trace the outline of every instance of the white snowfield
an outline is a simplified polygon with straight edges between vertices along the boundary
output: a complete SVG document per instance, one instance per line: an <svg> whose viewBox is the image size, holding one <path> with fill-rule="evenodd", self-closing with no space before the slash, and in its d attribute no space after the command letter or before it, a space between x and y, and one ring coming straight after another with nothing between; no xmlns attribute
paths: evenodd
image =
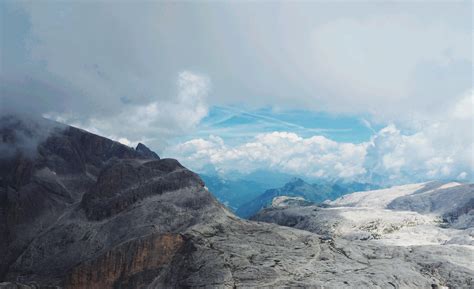
<svg viewBox="0 0 474 289"><path fill-rule="evenodd" d="M333 201L325 202L328 204L335 206L358 207L377 208L387 208L387 205L397 198L404 196L411 195L421 190L430 185L429 181L424 183L410 184L392 187L385 189L369 191L357 192L343 196ZM439 190L460 186L462 183L455 182L451 182L422 192L424 194L429 194Z"/></svg>
<svg viewBox="0 0 474 289"><path fill-rule="evenodd" d="M328 210L333 210L341 219L334 228L334 234L350 239L367 238L390 245L406 246L421 245L455 245L470 246L474 251L474 229L468 220L472 220L473 211L460 217L458 223L462 223L463 230L456 229L456 223L448 228L442 228L443 219L440 212L446 212L468 202L474 198L474 188L470 185L453 182L441 184L441 183L428 182L426 183L410 184L379 190L360 192L356 192L325 203L333 206ZM394 204L402 203L401 209L389 209ZM406 209L403 205L411 209Z"/></svg>
<svg viewBox="0 0 474 289"><path fill-rule="evenodd" d="M442 222L441 218L433 214L425 215L416 212L391 210L350 207L330 208L329 210L334 210L341 219L334 227L333 234L351 240L366 239L390 245L403 246L426 245L444 245L448 244L467 245L474 245L474 240L469 230L461 230L449 228L443 228L439 226Z"/></svg>

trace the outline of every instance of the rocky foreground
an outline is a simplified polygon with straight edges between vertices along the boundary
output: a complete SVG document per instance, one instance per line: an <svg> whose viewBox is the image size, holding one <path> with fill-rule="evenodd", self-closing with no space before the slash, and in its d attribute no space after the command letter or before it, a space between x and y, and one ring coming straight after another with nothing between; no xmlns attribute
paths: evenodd
<svg viewBox="0 0 474 289"><path fill-rule="evenodd" d="M312 232L325 237L329 240L345 240L351 243L346 248L352 248L356 242L360 246L376 247L379 252L388 252L394 250L411 252L403 258L424 267L424 273L428 272L444 280L441 285L451 288L474 288L473 272L474 252L474 184L430 182L400 186L382 190L359 192L343 196L334 201L328 201L322 206L304 203L296 198L277 199L272 206L261 211L251 219L268 222ZM394 257L389 252L390 260ZM371 260L370 255L366 255L367 259Z"/></svg>
<svg viewBox="0 0 474 289"><path fill-rule="evenodd" d="M313 228L300 226L302 219L291 214L284 218L269 209L258 215L257 219L278 224L242 220L236 217L214 199L198 176L171 159L161 159L142 144L134 149L79 129L42 121L32 123L10 118L1 118L0 132L2 136L0 170L0 282L0 288L240 288L267 287L358 288L435 288L445 286L455 288L469 288L473 286L472 247L460 244L403 246L369 240L370 237L347 237L332 233L333 222L328 222ZM297 208L307 216L322 211L319 207L306 206ZM278 212L289 211L290 207L280 207ZM336 222L341 214L334 214Z"/></svg>

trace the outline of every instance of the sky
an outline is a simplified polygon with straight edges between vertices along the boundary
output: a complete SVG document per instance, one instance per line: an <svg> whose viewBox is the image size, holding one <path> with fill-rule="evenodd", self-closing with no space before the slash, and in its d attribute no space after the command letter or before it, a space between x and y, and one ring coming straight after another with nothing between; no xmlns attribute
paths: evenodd
<svg viewBox="0 0 474 289"><path fill-rule="evenodd" d="M311 178L355 180L390 183L403 183L435 179L474 181L474 105L472 69L472 3L468 1L373 1L256 2L76 1L0 1L1 60L0 64L1 114L19 113L38 115L83 128L133 146L143 141L162 156L178 158L184 165L199 172L212 171L224 176L237 172L245 174L258 170L276 171Z"/></svg>

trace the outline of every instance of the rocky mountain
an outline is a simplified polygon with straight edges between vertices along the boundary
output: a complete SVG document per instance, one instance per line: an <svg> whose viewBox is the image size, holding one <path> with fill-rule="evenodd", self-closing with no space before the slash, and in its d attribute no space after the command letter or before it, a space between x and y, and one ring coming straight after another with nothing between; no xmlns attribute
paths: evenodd
<svg viewBox="0 0 474 289"><path fill-rule="evenodd" d="M158 155L143 144L139 142L135 149L136 151L144 157L152 159L159 159L159 157Z"/></svg>
<svg viewBox="0 0 474 289"><path fill-rule="evenodd" d="M330 238L307 231L267 223L242 220L232 214L209 193L200 177L172 159L160 159L142 146L134 149L76 128L40 120L21 120L11 117L2 117L0 121L1 145L0 174L0 288L101 288L239 288L274 287L351 288L436 288L440 286L467 287L472 285L473 270L460 261L471 253L466 246L447 246L452 249L446 252L436 247L403 247L342 238Z"/></svg>
<svg viewBox="0 0 474 289"><path fill-rule="evenodd" d="M248 173L241 173L237 171L226 172L224 176L218 174L214 167L208 167L206 173L201 173L200 176L202 178L210 192L222 203L241 218L246 216L240 216L237 210L245 204L261 195L261 194L267 190L276 187L283 186L294 177L290 175L269 170L258 170Z"/></svg>
<svg viewBox="0 0 474 289"><path fill-rule="evenodd" d="M304 198L300 197L299 197L277 196L279 197L276 197L272 200L271 207L286 207L301 206L305 206L314 205L314 203L306 200Z"/></svg>
<svg viewBox="0 0 474 289"><path fill-rule="evenodd" d="M237 215L246 218L251 217L263 208L271 206L273 199L278 196L299 197L311 202L318 203L328 200L333 200L345 194L358 191L376 188L375 185L353 182L347 183L333 182L335 183L323 182L314 184L310 184L299 178L294 178L280 188L270 189L264 192L264 193L242 205L236 212Z"/></svg>
<svg viewBox="0 0 474 289"><path fill-rule="evenodd" d="M17 148L12 153L2 155L1 165L0 208L1 221L0 231L0 279L63 286L67 288L112 288L116 281L133 288L148 284L151 275L168 262L183 243L183 237L177 232L198 222L203 218L210 218L218 212L225 215L225 210L207 192L201 179L172 159L161 159L142 144L134 149L76 128L62 126L44 121L40 123L29 123L11 118L2 119L2 145ZM49 136L39 142L36 151L25 153L21 144L35 140L38 131L48 131Z"/></svg>
<svg viewBox="0 0 474 289"><path fill-rule="evenodd" d="M438 274L454 264L465 277L464 281L458 284L448 280L444 285L450 288L474 288L472 262L474 254L474 229L472 218L474 211L472 204L474 197L474 188L473 184L430 182L425 183L406 185L380 190L353 193L341 197L333 201L324 202L324 207L315 205L303 206L296 204L289 206L273 206L262 210L251 219L254 220L268 222L312 232L324 236L330 240L338 240L342 239L354 242L364 241L368 246L374 246L383 251L394 246L398 248L408 249L412 254L413 260L427 258L424 254L429 254L433 261L438 260L440 266L434 269ZM444 263L449 258L450 266ZM464 255L458 255L462 251Z"/></svg>

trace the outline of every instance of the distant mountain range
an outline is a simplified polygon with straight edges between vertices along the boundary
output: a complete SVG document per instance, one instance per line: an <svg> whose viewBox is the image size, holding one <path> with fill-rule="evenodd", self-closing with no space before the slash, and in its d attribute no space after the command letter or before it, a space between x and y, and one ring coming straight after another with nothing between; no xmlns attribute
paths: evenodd
<svg viewBox="0 0 474 289"><path fill-rule="evenodd" d="M228 174L224 177L219 176L216 172L201 173L200 175L209 190L220 202L224 204L230 209L235 212L238 208L247 202L256 198L268 189L282 186L293 177L287 174L265 171L256 171L249 174L232 173Z"/></svg>
<svg viewBox="0 0 474 289"><path fill-rule="evenodd" d="M343 195L354 192L359 191L371 190L379 188L378 186L371 184L355 182L325 182L310 184L299 178L294 178L281 187L267 190L262 194L251 200L244 203L236 210L236 214L241 217L247 218L252 216L262 209L271 205L273 199L278 196L301 197L310 202L319 203L329 200L333 200Z"/></svg>
<svg viewBox="0 0 474 289"><path fill-rule="evenodd" d="M360 191L370 190L379 188L378 186L371 184L355 182L329 181L321 181L311 184L297 177L291 177L290 175L259 171L251 174L234 176L228 178L224 178L216 175L200 175L209 190L216 198L239 216L245 218L250 217L261 209L270 205L274 197L280 196L301 197L310 202L320 203L326 200L333 200L345 194Z"/></svg>
<svg viewBox="0 0 474 289"><path fill-rule="evenodd" d="M239 207L249 200L254 198L266 190L268 186L255 181L241 179L233 180L229 180L221 178L217 176L200 175L203 180L211 193L222 203L232 210L232 211L236 211Z"/></svg>

